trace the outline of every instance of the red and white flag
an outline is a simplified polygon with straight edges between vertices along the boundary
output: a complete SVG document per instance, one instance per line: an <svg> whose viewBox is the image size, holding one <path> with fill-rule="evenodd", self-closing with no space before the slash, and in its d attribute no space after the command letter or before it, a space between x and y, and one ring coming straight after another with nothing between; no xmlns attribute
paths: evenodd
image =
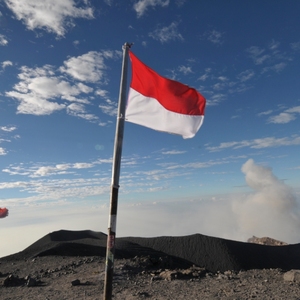
<svg viewBox="0 0 300 300"><path fill-rule="evenodd" d="M130 57L132 64L132 75L126 112L125 120L137 124L156 130L180 135L184 138L192 138L200 128L203 122L206 102L205 98L193 88L176 81L165 78L161 76L143 63L129 50Z"/></svg>
<svg viewBox="0 0 300 300"><path fill-rule="evenodd" d="M0 208L0 218L4 218L8 216L8 209L6 208Z"/></svg>

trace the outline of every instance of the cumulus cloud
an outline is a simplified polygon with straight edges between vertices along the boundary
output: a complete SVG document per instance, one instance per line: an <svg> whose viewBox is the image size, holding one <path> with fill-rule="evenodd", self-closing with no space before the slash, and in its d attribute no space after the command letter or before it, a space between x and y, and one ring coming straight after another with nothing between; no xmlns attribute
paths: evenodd
<svg viewBox="0 0 300 300"><path fill-rule="evenodd" d="M250 237L253 235L260 236L267 236L289 242L299 242L300 236L299 237L300 221L299 208L294 195L292 189L274 175L271 169L258 165L250 158L242 167L242 171L245 175L246 182L253 191L242 201L237 200L233 202L232 207L234 214L236 214L238 229L243 236Z"/></svg>
<svg viewBox="0 0 300 300"><path fill-rule="evenodd" d="M68 28L75 26L74 21L75 18L80 18L93 19L93 10L91 6L90 8L85 0L85 6L79 6L78 1L70 0L49 0L45 1L27 0L4 0L8 8L12 10L18 20L21 20L29 30L42 29L46 30L48 32L54 33L59 36L64 36Z"/></svg>
<svg viewBox="0 0 300 300"><path fill-rule="evenodd" d="M115 53L112 51L105 51L101 52L91 51L87 53L77 57L73 57L64 62L64 66L60 67L60 71L63 73L66 73L71 76L75 79L85 82L91 82L93 83L104 80L104 71L107 67L104 61L106 59L115 57Z"/></svg>
<svg viewBox="0 0 300 300"><path fill-rule="evenodd" d="M13 98L19 101L17 109L17 113L39 115L49 115L57 111L65 109L68 114L91 121L95 121L99 118L93 114L88 113L87 108L94 96L94 89L86 83L101 84L107 83L106 67L105 59L113 59L119 57L119 53L112 51L103 51L99 52L91 51L78 57L72 57L65 61L63 66L56 68L50 65L45 65L42 67L31 68L27 66L22 66L18 75L19 79L18 83L14 85L13 90L6 92L6 96ZM97 88L95 94L103 97L107 102L107 91ZM105 113L107 111L101 110Z"/></svg>
<svg viewBox="0 0 300 300"><path fill-rule="evenodd" d="M169 5L170 1L171 0L140 0L134 4L133 9L136 11L137 15L138 18L142 16L146 12L149 7L153 7L158 6L165 7Z"/></svg>

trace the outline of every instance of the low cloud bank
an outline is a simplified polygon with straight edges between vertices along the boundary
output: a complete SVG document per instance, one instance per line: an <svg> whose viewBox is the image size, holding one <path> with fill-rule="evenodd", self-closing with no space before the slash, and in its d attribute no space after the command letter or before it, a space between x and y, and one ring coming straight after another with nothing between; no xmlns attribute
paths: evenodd
<svg viewBox="0 0 300 300"><path fill-rule="evenodd" d="M299 204L291 188L273 174L271 169L257 164L250 158L241 168L247 184L253 191L245 194L217 195L209 199L196 200L184 199L174 201L166 201L162 199L155 202L148 202L142 199L137 203L124 203L121 192L119 196L119 202L117 226L117 237L136 236L144 237L169 236L177 236L188 235L197 233L245 242L254 235L260 237L266 236L290 243L300 243L300 223ZM98 201L91 203L87 201L74 203L68 202L59 205L31 206L22 207L16 206L10 208L10 217L1 221L0 234L7 242L0 248L0 257L20 251L48 233L61 229L74 230L83 230L87 229L107 233L109 209L108 205L109 195L107 195L107 203L101 206Z"/></svg>

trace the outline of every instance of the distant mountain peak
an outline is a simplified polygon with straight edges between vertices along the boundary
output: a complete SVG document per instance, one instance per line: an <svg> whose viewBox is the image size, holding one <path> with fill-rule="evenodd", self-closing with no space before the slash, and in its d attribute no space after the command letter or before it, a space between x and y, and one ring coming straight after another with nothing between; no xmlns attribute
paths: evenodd
<svg viewBox="0 0 300 300"><path fill-rule="evenodd" d="M280 241L277 240L269 237L263 237L261 238L254 236L247 240L248 243L252 243L264 245L275 246L281 246L288 245L287 243Z"/></svg>

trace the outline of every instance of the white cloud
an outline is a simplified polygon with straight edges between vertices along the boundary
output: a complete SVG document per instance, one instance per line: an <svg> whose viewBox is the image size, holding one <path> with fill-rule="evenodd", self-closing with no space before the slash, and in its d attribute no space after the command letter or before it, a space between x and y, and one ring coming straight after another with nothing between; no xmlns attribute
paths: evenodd
<svg viewBox="0 0 300 300"><path fill-rule="evenodd" d="M184 66L180 66L179 68L179 72L184 73L182 74L186 75L194 72L192 71L191 67Z"/></svg>
<svg viewBox="0 0 300 300"><path fill-rule="evenodd" d="M225 99L226 99L226 95L221 93L215 93L217 94L213 94L213 95L208 97L207 100L207 106L212 106L217 105Z"/></svg>
<svg viewBox="0 0 300 300"><path fill-rule="evenodd" d="M64 66L59 68L61 72L66 73L74 78L74 79L86 82L91 82L93 83L102 81L103 83L105 77L104 74L104 70L107 68L104 62L104 58L113 58L116 53L108 51L102 52L91 51L87 53L77 57L73 57L64 62Z"/></svg>
<svg viewBox="0 0 300 300"><path fill-rule="evenodd" d="M295 196L291 188L272 174L271 169L262 166L256 165L251 158L242 166L242 170L245 175L246 183L254 192L247 196L244 201L234 201L232 207L237 219L238 230L245 236L249 237L253 235L260 236L267 236L287 242L298 242L298 234L300 227L299 207L297 205Z"/></svg>
<svg viewBox="0 0 300 300"><path fill-rule="evenodd" d="M100 104L99 107L103 113L104 113L111 116L116 116L117 114L118 106L117 108L117 103L113 102L109 99L107 97L104 104Z"/></svg>
<svg viewBox="0 0 300 300"><path fill-rule="evenodd" d="M217 165L228 163L228 162L224 160L220 161L214 160L216 161L211 160L210 161L200 162L195 162L183 164L175 164L171 166L165 168L167 169L167 170L183 168L184 169L199 169L206 168Z"/></svg>
<svg viewBox="0 0 300 300"><path fill-rule="evenodd" d="M80 18L93 19L93 9L87 5L87 1L84 1L87 6L83 7L78 5L78 1L70 0L49 0L45 1L27 0L4 0L9 9L11 9L16 16L17 19L23 21L23 22L29 30L42 29L46 30L48 32L54 33L59 36L64 36L68 28L75 26L74 21L75 18Z"/></svg>
<svg viewBox="0 0 300 300"><path fill-rule="evenodd" d="M289 109L287 109L279 114L278 115L269 117L268 122L268 123L283 124L288 123L296 119L296 115L297 113L300 114L300 106L296 106Z"/></svg>
<svg viewBox="0 0 300 300"><path fill-rule="evenodd" d="M96 90L95 94L102 97L106 97L108 93L108 91L100 89Z"/></svg>
<svg viewBox="0 0 300 300"><path fill-rule="evenodd" d="M70 163L63 163L52 165L43 165L45 166L35 165L27 167L23 164L16 166L11 166L7 168L2 170L4 172L10 175L27 176L31 178L43 177L48 176L58 175L70 173L75 173L75 170L92 168L102 163L102 162L97 160L89 163L84 162ZM3 185L2 184L2 188L11 188L11 186ZM16 185L12 187L17 187ZM1 189L1 184L0 187Z"/></svg>
<svg viewBox="0 0 300 300"><path fill-rule="evenodd" d="M290 45L292 49L292 50L297 51L299 51L300 49L300 42L294 42L296 43L291 43Z"/></svg>
<svg viewBox="0 0 300 300"><path fill-rule="evenodd" d="M0 147L0 155L6 155L7 154L6 150L2 147Z"/></svg>
<svg viewBox="0 0 300 300"><path fill-rule="evenodd" d="M69 115L85 119L90 121L94 121L98 120L98 117L93 114L91 114L87 113L84 105L80 103L73 103L67 106L67 112Z"/></svg>
<svg viewBox="0 0 300 300"><path fill-rule="evenodd" d="M173 22L168 26L157 29L151 33L149 33L149 36L156 40L160 41L161 43L165 43L174 40L184 40L182 36L178 31L178 24L174 22Z"/></svg>
<svg viewBox="0 0 300 300"><path fill-rule="evenodd" d="M57 97L68 98L68 97L73 89L73 93L78 94L78 91L70 86L66 81L62 81L53 76L54 72L52 66L47 65L42 68L37 68L33 69L25 66L21 67L21 73L17 76L22 80L14 86L14 91L6 92L6 96L17 99L20 103L17 109L17 113L40 115L46 115L65 108L65 104L59 104L55 102L48 101L48 99L53 99Z"/></svg>
<svg viewBox="0 0 300 300"><path fill-rule="evenodd" d="M283 112L278 115L270 117L268 120L269 123L282 124L288 123L296 119L295 115L288 113Z"/></svg>
<svg viewBox="0 0 300 300"><path fill-rule="evenodd" d="M65 104L60 104L53 102L48 101L37 96L32 93L23 94L16 91L10 91L5 94L9 97L14 98L20 101L20 103L17 108L17 113L25 114L40 115L49 115L56 111L61 110L65 108Z"/></svg>
<svg viewBox="0 0 300 300"><path fill-rule="evenodd" d="M267 115L271 114L273 111L274 110L267 110L269 111L265 111L257 114L258 116Z"/></svg>
<svg viewBox="0 0 300 300"><path fill-rule="evenodd" d="M300 106L295 106L297 107L293 107L291 108L286 110L287 113L300 113Z"/></svg>
<svg viewBox="0 0 300 300"><path fill-rule="evenodd" d="M223 37L224 35L223 33L216 30L213 30L209 32L205 35L207 35L207 39L211 42L215 44L222 44L224 39Z"/></svg>
<svg viewBox="0 0 300 300"><path fill-rule="evenodd" d="M282 62L280 63L278 63L272 66L266 67L265 66L262 70L262 74L270 71L273 71L277 73L281 72L287 65L286 63Z"/></svg>
<svg viewBox="0 0 300 300"><path fill-rule="evenodd" d="M42 67L32 68L26 66L22 66L18 75L20 81L14 85L13 90L6 92L6 96L19 100L19 104L17 108L17 113L39 115L48 115L60 110L66 109L68 114L91 121L95 121L99 118L93 114L88 113L86 105L91 104L90 100L95 96L90 94L94 92L94 89L83 82L101 83L105 83L107 79L105 72L106 66L104 59L119 58L119 52L106 51L98 52L92 51L77 57L71 57L58 69L50 65L46 65ZM97 89L95 93L102 96L110 103L107 97L107 91ZM70 105L65 101L72 102ZM77 82L72 79L82 81ZM65 74L62 77L61 73ZM103 110L104 113L108 110Z"/></svg>
<svg viewBox="0 0 300 300"><path fill-rule="evenodd" d="M259 47L255 46L251 46L246 50L250 55L250 56L255 64L258 65L262 64L263 63L270 58L270 55L264 54L265 50Z"/></svg>
<svg viewBox="0 0 300 300"><path fill-rule="evenodd" d="M280 44L278 41L272 40L269 44L269 49L273 51L276 51Z"/></svg>
<svg viewBox="0 0 300 300"><path fill-rule="evenodd" d="M13 126L2 126L1 125L0 130L7 132L11 132L17 129L17 127Z"/></svg>
<svg viewBox="0 0 300 300"><path fill-rule="evenodd" d="M9 66L13 66L13 63L11 61L7 60L8 61L3 61L2 64L2 69L4 69Z"/></svg>
<svg viewBox="0 0 300 300"><path fill-rule="evenodd" d="M186 153L186 151L172 150L168 151L163 151L162 154L167 155L175 155L182 154Z"/></svg>
<svg viewBox="0 0 300 300"><path fill-rule="evenodd" d="M219 144L221 145L217 146L213 146L215 147L210 146L206 147L206 149L212 152L214 151L218 151L231 148L233 149L237 149L247 147L258 149L274 147L287 146L296 145L300 145L300 137L298 136L294 136L290 138L287 137L281 138L268 137L259 139L247 140L236 142L237 141L229 142L224 142Z"/></svg>
<svg viewBox="0 0 300 300"><path fill-rule="evenodd" d="M242 82L244 82L250 80L255 74L256 73L252 70L250 69L245 71L244 71L239 74L238 74L237 78Z"/></svg>
<svg viewBox="0 0 300 300"><path fill-rule="evenodd" d="M205 80L211 77L211 76L210 74L212 70L210 69L212 68L207 68L206 70L205 68L205 73L198 78L198 80L205 81L207 81Z"/></svg>
<svg viewBox="0 0 300 300"><path fill-rule="evenodd" d="M140 0L134 4L133 9L136 11L137 15L138 18L142 16L147 10L150 7L160 6L163 7L168 6L170 2L170 0Z"/></svg>
<svg viewBox="0 0 300 300"><path fill-rule="evenodd" d="M180 6L184 5L184 3L188 0L176 0L176 3L178 7L182 7Z"/></svg>
<svg viewBox="0 0 300 300"><path fill-rule="evenodd" d="M209 76L207 73L202 75L198 78L198 80L205 81L207 81L205 80L209 78Z"/></svg>
<svg viewBox="0 0 300 300"><path fill-rule="evenodd" d="M104 0L105 3L110 6L112 5L114 0Z"/></svg>
<svg viewBox="0 0 300 300"><path fill-rule="evenodd" d="M141 236L145 237L162 236L180 236L198 233L227 239L244 241L253 236L267 236L290 243L299 243L299 208L295 202L293 191L272 173L270 169L256 164L252 160L248 160L242 167L247 186L253 191L247 194L229 195L222 195L214 197L197 197L164 201L157 197L155 201L147 201L144 196L142 201L128 204L120 202L118 220L118 236ZM3 223L3 229L11 239L1 250L0 256L8 255L20 251L48 233L65 228L72 230L81 230L85 228L97 231L106 231L109 211L106 199L109 192L110 177L106 177L106 183L96 190L93 185L99 185L99 178L88 181L81 178L70 180L55 180L44 186L42 181L34 181L30 183L37 191L51 194L51 202L38 203L38 197L31 196L23 199L16 199L0 200L0 205L11 207L11 218L8 223ZM57 196L61 192L64 198L67 194L73 197L76 191L81 195L88 193L97 196L97 204L93 201L85 201L83 196L80 201L61 201ZM25 236L24 239L18 240L20 230L25 230L34 234ZM148 186L148 192L154 192L163 188ZM29 183L19 182L19 186L27 188ZM88 218L82 218L83 211ZM184 220L179 227L178 220ZM46 199L42 193L39 198ZM44 219L39 219L42 214Z"/></svg>
<svg viewBox="0 0 300 300"><path fill-rule="evenodd" d="M0 34L0 46L6 46L8 43L8 41L4 35Z"/></svg>

